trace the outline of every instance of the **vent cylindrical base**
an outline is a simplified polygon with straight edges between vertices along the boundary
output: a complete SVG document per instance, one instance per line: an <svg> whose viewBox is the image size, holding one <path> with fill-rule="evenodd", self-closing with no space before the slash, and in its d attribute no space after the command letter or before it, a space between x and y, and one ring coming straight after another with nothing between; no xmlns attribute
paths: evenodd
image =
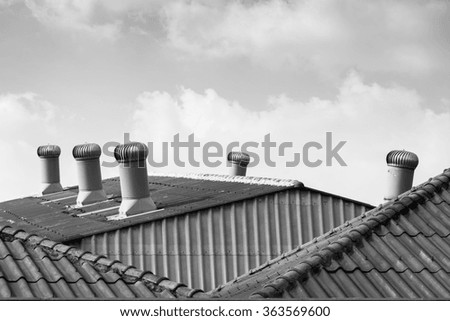
<svg viewBox="0 0 450 321"><path fill-rule="evenodd" d="M119 169L122 200L119 211L120 216L126 216L154 210L157 208L150 196L148 178L147 169L145 163L136 161L131 162L121 163Z"/></svg>
<svg viewBox="0 0 450 321"><path fill-rule="evenodd" d="M41 191L42 195L58 192L62 191L63 189L60 183L60 177L59 160L58 156L53 158L41 158L41 173L42 177L41 182Z"/></svg>
<svg viewBox="0 0 450 321"><path fill-rule="evenodd" d="M384 198L386 200L392 200L396 198L401 194L411 189L413 185L414 170L407 168L388 166L387 191Z"/></svg>
<svg viewBox="0 0 450 321"><path fill-rule="evenodd" d="M101 174L99 159L95 158L93 159L89 159L77 160L78 174L79 187L79 191L77 199L77 206L82 206L93 203L102 201L107 199L106 193L103 190Z"/></svg>
<svg viewBox="0 0 450 321"><path fill-rule="evenodd" d="M237 162L230 162L231 166L229 171L229 175L234 176L246 176L247 166L243 166L243 165Z"/></svg>

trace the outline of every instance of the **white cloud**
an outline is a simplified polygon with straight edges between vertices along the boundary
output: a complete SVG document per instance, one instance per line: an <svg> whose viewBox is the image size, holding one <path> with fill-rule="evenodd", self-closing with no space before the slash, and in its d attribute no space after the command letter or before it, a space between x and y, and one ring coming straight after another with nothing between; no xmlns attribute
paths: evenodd
<svg viewBox="0 0 450 321"><path fill-rule="evenodd" d="M143 0L129 0L125 1L121 0L26 0L26 5L37 20L45 25L62 30L74 32L100 39L115 41L127 31L142 34L149 34L145 29L147 25L145 20L154 19L158 8L166 1L160 0L151 1Z"/></svg>
<svg viewBox="0 0 450 321"><path fill-rule="evenodd" d="M2 156L0 159L0 165L2 181L0 188L0 201L27 195L34 194L38 191L39 178L38 163L36 153L36 148L41 144L49 143L50 138L56 136L56 128L54 123L57 118L58 108L49 102L32 93L26 93L22 94L6 94L0 95L0 113L2 116L0 119L0 144Z"/></svg>
<svg viewBox="0 0 450 321"><path fill-rule="evenodd" d="M26 0L26 4L36 19L49 27L91 35L99 39L115 40L128 33L154 36L175 49L183 59L212 59L245 58L258 65L270 68L295 67L317 70L326 75L334 74L354 68L364 71L393 72L422 75L432 72L448 70L447 58L450 48L448 30L450 26L450 11L448 2L440 0L424 1L390 1L386 0L370 1L347 0L341 1L318 0L314 1L301 0L297 1L276 0L260 1L198 1L92 0Z"/></svg>
<svg viewBox="0 0 450 321"><path fill-rule="evenodd" d="M374 71L397 71L409 73L421 73L439 69L446 58L445 52L450 52L450 44L447 31L449 25L450 11L447 3L437 0L425 3L421 1L358 1L354 0L338 1L292 1L272 0L254 2L232 1L220 2L200 1L181 1L168 4L163 9L167 24L168 40L173 47L193 58L201 59L205 57L216 58L244 57L260 65L274 67L284 65L318 69L323 72L345 70L349 68L357 68ZM438 45L444 47L443 53L437 49Z"/></svg>
<svg viewBox="0 0 450 321"><path fill-rule="evenodd" d="M101 17L102 11L101 1L91 0L46 0L42 1L26 0L26 4L36 19L45 25L52 27L58 27L64 29L78 32L82 32L101 39L115 40L119 36L121 25L121 21L110 16Z"/></svg>
<svg viewBox="0 0 450 321"><path fill-rule="evenodd" d="M416 184L438 173L450 163L450 149L445 146L450 133L450 112L437 113L423 106L419 95L414 91L397 86L385 87L375 84L365 84L358 74L352 72L340 86L338 95L332 100L313 98L305 102L292 100L284 95L271 97L268 101L268 111L260 112L250 111L236 102L228 101L209 88L203 93L197 93L189 89L181 89L179 95L173 96L163 92L142 93L137 99L132 138L144 141L172 141L173 135L179 132L184 141L191 132L200 142L217 141L225 145L234 140L238 140L242 143L252 140L260 143L268 132L276 142L293 142L298 152L309 141L317 141L325 146L325 132L333 132L334 145L343 140L348 141L341 150L340 154L348 166L342 167L335 163L332 167L321 166L311 169L302 164L295 168L286 168L285 162L291 159L291 153L284 157L272 157L279 163L275 169L262 164L249 170L249 175L275 177L296 178L313 187L374 203L381 201L384 189L385 156L389 150L401 148L416 152L422 161L417 171ZM179 168L171 161L170 166L156 171L225 173L227 168ZM156 160L160 160L161 145L156 144ZM323 151L318 151L313 157L324 157ZM256 152L263 157L261 146ZM200 161L200 149L195 159Z"/></svg>
<svg viewBox="0 0 450 321"><path fill-rule="evenodd" d="M17 94L8 94L0 95L0 113L3 115L0 119L0 132L3 138L4 137L11 134L23 137L27 133L23 130L35 125L37 129L40 128L40 132L52 129L49 125L54 118L57 110L57 107L33 93L27 92L29 93Z"/></svg>

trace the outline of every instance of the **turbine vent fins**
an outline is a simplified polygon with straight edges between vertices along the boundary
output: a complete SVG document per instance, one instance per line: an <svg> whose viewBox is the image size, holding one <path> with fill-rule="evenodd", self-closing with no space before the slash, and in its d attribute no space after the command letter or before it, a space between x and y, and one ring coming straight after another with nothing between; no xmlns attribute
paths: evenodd
<svg viewBox="0 0 450 321"><path fill-rule="evenodd" d="M250 162L250 156L246 153L233 151L228 154L227 159L229 162L238 163L243 166L247 166Z"/></svg>
<svg viewBox="0 0 450 321"><path fill-rule="evenodd" d="M99 158L101 155L101 148L98 144L94 143L86 143L88 144L83 144L77 145L73 148L72 153L73 157L77 160L81 160L94 159Z"/></svg>
<svg viewBox="0 0 450 321"><path fill-rule="evenodd" d="M131 142L126 144L116 146L114 150L114 156L116 160L120 163L126 163L146 160L148 154L148 150L147 146L143 143L139 142Z"/></svg>
<svg viewBox="0 0 450 321"><path fill-rule="evenodd" d="M414 170L416 169L419 163L419 161L418 156L414 153L408 151L402 150L393 150L387 154L386 159L387 165L390 166L405 168L409 169Z"/></svg>
<svg viewBox="0 0 450 321"><path fill-rule="evenodd" d="M37 150L37 155L41 158L56 158L60 156L61 152L61 150L59 146L57 145L42 145L44 146L39 146Z"/></svg>

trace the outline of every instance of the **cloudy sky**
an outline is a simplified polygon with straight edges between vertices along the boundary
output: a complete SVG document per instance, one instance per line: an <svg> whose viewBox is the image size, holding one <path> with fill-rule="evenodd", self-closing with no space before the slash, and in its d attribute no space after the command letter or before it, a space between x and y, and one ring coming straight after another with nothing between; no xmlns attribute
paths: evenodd
<svg viewBox="0 0 450 321"><path fill-rule="evenodd" d="M261 142L268 133L276 143L293 142L293 149L283 156L273 149L274 168L262 163L248 170L248 175L298 179L308 186L375 204L381 203L385 186L385 155L392 149L411 150L419 155L420 164L416 172L415 183L419 184L450 166L450 2L446 0L416 1L363 1L357 0L323 1L262 0L257 1L37 0L0 0L0 124L1 168L0 201L38 193L40 174L36 148L43 143L61 145L61 183L67 186L76 184L76 166L71 154L73 145L94 141L102 146L109 141L121 142L125 133L130 133L131 139L154 143L156 159L161 155L161 142L170 142L178 132L182 140L192 133L201 144L211 141L218 141L225 147L230 142ZM308 142L314 141L324 145L327 131L332 133L334 145L346 141L339 153L347 165L308 167L303 163L288 168L285 163ZM162 173L227 173L226 167L178 167L171 160L167 167L150 169ZM325 159L324 150L312 150L310 160ZM104 177L118 176L118 168L103 168ZM263 155L262 148L254 148L253 152ZM201 160L201 150L195 154Z"/></svg>

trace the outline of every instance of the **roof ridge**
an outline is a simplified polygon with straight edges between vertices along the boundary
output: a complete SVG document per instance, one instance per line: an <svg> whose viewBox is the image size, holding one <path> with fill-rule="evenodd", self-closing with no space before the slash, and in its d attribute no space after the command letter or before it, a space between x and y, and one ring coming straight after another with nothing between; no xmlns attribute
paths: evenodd
<svg viewBox="0 0 450 321"><path fill-rule="evenodd" d="M191 173L182 174L178 173L165 173L149 172L148 175L151 176L170 177L179 178L196 179L212 181L227 182L240 183L260 185L265 185L285 187L302 187L305 185L303 183L297 180L289 179L270 178L264 177L241 176L237 176L217 174Z"/></svg>
<svg viewBox="0 0 450 321"><path fill-rule="evenodd" d="M70 260L81 260L90 263L96 269L105 273L111 271L117 274L123 278L133 282L142 281L148 286L154 289L159 289L162 291L170 291L176 297L189 298L196 297L205 298L207 297L203 290L199 289L192 289L181 283L171 281L166 277L156 276L153 272L138 269L131 265L127 265L118 260L108 258L102 255L93 254L89 251L85 251L80 249L33 234L28 233L21 229L12 227L8 225L4 225L0 222L0 234L11 240L19 240L28 243L32 245L41 247L45 250L51 251L64 256Z"/></svg>
<svg viewBox="0 0 450 321"><path fill-rule="evenodd" d="M269 261L262 265L260 270L264 269L280 261L293 256L301 251L311 249L315 244L316 248L307 253L297 267L289 269L264 286L264 288L251 294L249 298L262 298L271 297L288 287L293 279L298 279L307 275L311 270L325 266L335 256L352 249L354 244L371 233L377 227L400 215L409 209L421 203L450 182L450 169L447 169L441 174L423 183L400 195L394 200L381 204L377 207L353 219L355 225L350 225L348 221L319 237L291 251L285 253ZM211 295L222 290L226 284L224 284L209 292ZM241 280L243 275L227 283L232 284ZM253 269L244 276L255 274L255 269Z"/></svg>

